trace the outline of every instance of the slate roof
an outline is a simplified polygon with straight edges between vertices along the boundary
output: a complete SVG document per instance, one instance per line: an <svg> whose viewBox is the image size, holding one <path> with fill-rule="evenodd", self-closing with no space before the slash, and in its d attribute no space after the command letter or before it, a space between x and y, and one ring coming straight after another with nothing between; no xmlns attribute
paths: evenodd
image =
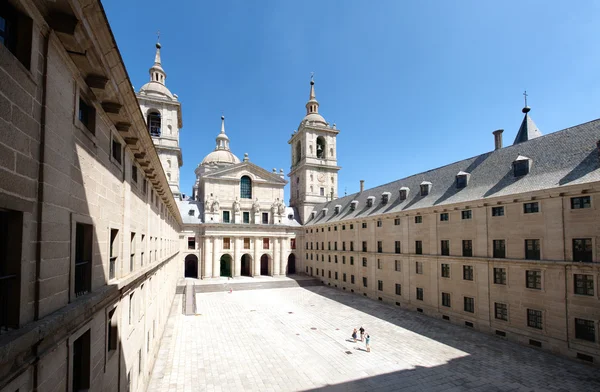
<svg viewBox="0 0 600 392"><path fill-rule="evenodd" d="M201 202L196 201L192 200L177 200L177 205L178 205L181 217L184 224L198 224L202 223L200 211L200 206ZM192 216L188 214L190 210L194 210L194 215Z"/></svg>
<svg viewBox="0 0 600 392"><path fill-rule="evenodd" d="M436 206L440 206L495 197L554 188L570 185L600 181L600 160L597 143L600 139L600 119L593 121L490 152L405 178L315 206L316 215L314 219L308 218L306 226L359 218L387 213L401 212ZM514 178L512 163L521 155L531 159L529 175ZM470 174L468 185L461 189L456 189L456 175L462 171ZM420 184L425 181L432 182L428 196L420 196ZM399 200L399 189L407 186L410 190L405 201ZM388 203L382 205L381 194L386 191L392 193ZM372 207L367 207L368 196L376 196ZM351 211L350 204L354 199L359 202L355 210ZM342 205L339 214L335 213L335 205ZM322 216L322 208L327 208L326 215Z"/></svg>

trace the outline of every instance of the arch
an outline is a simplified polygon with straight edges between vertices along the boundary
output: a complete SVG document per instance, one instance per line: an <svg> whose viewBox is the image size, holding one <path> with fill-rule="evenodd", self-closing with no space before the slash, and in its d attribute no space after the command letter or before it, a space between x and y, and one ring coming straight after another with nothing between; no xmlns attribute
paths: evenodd
<svg viewBox="0 0 600 392"><path fill-rule="evenodd" d="M221 256L220 261L220 276L223 277L232 277L232 258L229 254L225 254Z"/></svg>
<svg viewBox="0 0 600 392"><path fill-rule="evenodd" d="M151 109L148 113L147 118L147 123L149 132L152 136L156 136L160 137L161 135L161 117L160 113L156 110L155 109Z"/></svg>
<svg viewBox="0 0 600 392"><path fill-rule="evenodd" d="M168 172L167 175L168 180L170 183L171 179L171 173Z"/></svg>
<svg viewBox="0 0 600 392"><path fill-rule="evenodd" d="M167 168L169 168L170 170L172 163L171 165L171 160L169 159L167 159Z"/></svg>
<svg viewBox="0 0 600 392"><path fill-rule="evenodd" d="M248 276L248 277L252 276L252 256L247 253L241 256L241 275L244 276Z"/></svg>
<svg viewBox="0 0 600 392"><path fill-rule="evenodd" d="M327 147L325 138L323 136L319 136L316 141L317 147L317 158L323 159L326 158Z"/></svg>
<svg viewBox="0 0 600 392"><path fill-rule="evenodd" d="M246 175L245 175L241 177L240 182L240 198L245 199L252 199L252 181L250 177Z"/></svg>
<svg viewBox="0 0 600 392"><path fill-rule="evenodd" d="M184 277L189 278L198 278L198 258L196 255L190 254L185 257L184 264L185 265L184 272Z"/></svg>
<svg viewBox="0 0 600 392"><path fill-rule="evenodd" d="M260 262L260 275L264 275L268 276L272 275L271 257L267 254L263 254L261 257Z"/></svg>
<svg viewBox="0 0 600 392"><path fill-rule="evenodd" d="M296 259L295 254L291 253L288 257L287 268L287 275L295 274L296 272Z"/></svg>
<svg viewBox="0 0 600 392"><path fill-rule="evenodd" d="M296 143L296 163L300 162L302 154L301 140Z"/></svg>

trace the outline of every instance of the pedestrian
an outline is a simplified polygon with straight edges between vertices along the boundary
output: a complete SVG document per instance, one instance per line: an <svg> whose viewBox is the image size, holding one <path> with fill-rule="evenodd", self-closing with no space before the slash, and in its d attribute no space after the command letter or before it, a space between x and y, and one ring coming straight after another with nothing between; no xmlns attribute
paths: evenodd
<svg viewBox="0 0 600 392"><path fill-rule="evenodd" d="M369 352L370 352L370 336L368 333L366 336L366 342L365 340L366 346L366 351Z"/></svg>
<svg viewBox="0 0 600 392"><path fill-rule="evenodd" d="M353 341L356 342L357 340L357 330L355 327L352 334Z"/></svg>
<svg viewBox="0 0 600 392"><path fill-rule="evenodd" d="M361 326L359 330L360 332L360 338L361 342L363 341L364 337L364 335L365 331L363 327Z"/></svg>

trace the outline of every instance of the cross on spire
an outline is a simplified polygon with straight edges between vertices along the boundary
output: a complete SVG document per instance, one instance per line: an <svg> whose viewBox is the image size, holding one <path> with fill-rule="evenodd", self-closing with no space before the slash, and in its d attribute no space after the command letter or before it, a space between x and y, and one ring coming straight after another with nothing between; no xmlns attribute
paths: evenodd
<svg viewBox="0 0 600 392"><path fill-rule="evenodd" d="M529 106L527 104L527 99L528 93L527 95L526 89L523 94L524 95L525 107Z"/></svg>
<svg viewBox="0 0 600 392"><path fill-rule="evenodd" d="M314 72L311 72L311 82L315 81L314 80Z"/></svg>
<svg viewBox="0 0 600 392"><path fill-rule="evenodd" d="M157 33L157 42L159 42L160 38L160 30L158 30Z"/></svg>

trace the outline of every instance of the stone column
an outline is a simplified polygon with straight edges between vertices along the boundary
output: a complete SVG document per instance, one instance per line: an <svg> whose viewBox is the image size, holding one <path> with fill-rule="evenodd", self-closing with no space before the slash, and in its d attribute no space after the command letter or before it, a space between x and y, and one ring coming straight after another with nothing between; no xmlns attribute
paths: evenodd
<svg viewBox="0 0 600 392"><path fill-rule="evenodd" d="M280 243L281 239L277 237L273 239L273 268L272 275L275 276L280 275L281 256L280 247Z"/></svg>
<svg viewBox="0 0 600 392"><path fill-rule="evenodd" d="M286 247L286 241L290 241L289 240L288 238L281 238L280 241L280 258L281 262L280 267L280 274L282 275L286 275L287 270L287 266Z"/></svg>
<svg viewBox="0 0 600 392"><path fill-rule="evenodd" d="M240 246L239 242L240 238L236 237L233 237L234 255L234 259L232 263L233 273L232 275L235 277L239 277L241 274L241 266L240 251L239 253Z"/></svg>
<svg viewBox="0 0 600 392"><path fill-rule="evenodd" d="M261 239L257 237L258 238L254 238L254 269L253 276L260 275L260 256L259 252L260 250L259 246L260 246Z"/></svg>
<svg viewBox="0 0 600 392"><path fill-rule="evenodd" d="M220 268L218 254L220 249L219 245L220 243L220 239L214 236L213 241L213 267L212 276L213 278L220 277Z"/></svg>
<svg viewBox="0 0 600 392"><path fill-rule="evenodd" d="M212 275L212 262L210 259L209 247L210 245L210 240L208 237L204 237L203 252L203 257L202 262L203 266L202 270L203 274L203 278L210 278Z"/></svg>

